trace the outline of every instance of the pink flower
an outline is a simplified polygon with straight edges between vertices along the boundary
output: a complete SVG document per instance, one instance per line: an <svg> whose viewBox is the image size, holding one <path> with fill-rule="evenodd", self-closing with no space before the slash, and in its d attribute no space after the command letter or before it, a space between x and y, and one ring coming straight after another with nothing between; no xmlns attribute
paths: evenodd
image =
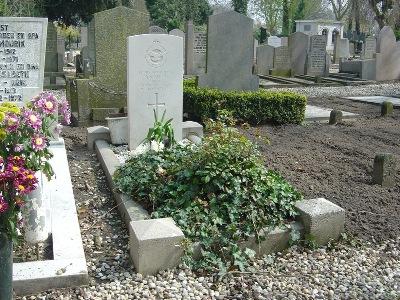
<svg viewBox="0 0 400 300"><path fill-rule="evenodd" d="M48 93L45 98L41 97L43 98L39 101L39 106L43 111L46 114L50 114L56 112L58 106L58 102L56 97L53 94L49 93Z"/></svg>
<svg viewBox="0 0 400 300"><path fill-rule="evenodd" d="M71 124L70 117L71 119L71 111L68 109L67 109L64 114L64 119L65 121L68 125Z"/></svg>
<svg viewBox="0 0 400 300"><path fill-rule="evenodd" d="M7 114L5 118L6 131L8 132L12 132L16 130L18 130L17 129L19 125L19 120L17 116L15 114L11 113L9 114Z"/></svg>
<svg viewBox="0 0 400 300"><path fill-rule="evenodd" d="M41 134L34 134L34 136L31 140L31 142L33 149L37 151L40 150L44 149L46 146L46 140L45 135Z"/></svg>
<svg viewBox="0 0 400 300"><path fill-rule="evenodd" d="M42 125L42 120L40 116L34 112L30 110L29 110L25 112L24 116L26 119L28 124L34 129L40 129Z"/></svg>
<svg viewBox="0 0 400 300"><path fill-rule="evenodd" d="M24 201L20 198L22 197L15 197L15 203L16 203L18 207L22 207L24 205Z"/></svg>
<svg viewBox="0 0 400 300"><path fill-rule="evenodd" d="M16 144L14 148L14 151L17 152L22 152L24 149L24 145L22 144Z"/></svg>
<svg viewBox="0 0 400 300"><path fill-rule="evenodd" d="M66 99L62 99L64 100L61 100L60 112L61 114L65 114L67 112L68 108L68 101L67 103Z"/></svg>
<svg viewBox="0 0 400 300"><path fill-rule="evenodd" d="M54 132L58 134L60 134L62 130L63 126L62 124L57 124L55 128L54 127Z"/></svg>
<svg viewBox="0 0 400 300"><path fill-rule="evenodd" d="M0 213L2 213L6 211L8 206L8 203L4 201L4 200L1 196L0 203Z"/></svg>

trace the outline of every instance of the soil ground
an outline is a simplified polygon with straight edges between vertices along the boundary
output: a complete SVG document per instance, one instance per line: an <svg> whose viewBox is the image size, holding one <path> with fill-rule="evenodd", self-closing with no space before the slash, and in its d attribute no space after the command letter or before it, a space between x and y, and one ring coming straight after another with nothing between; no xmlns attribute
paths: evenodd
<svg viewBox="0 0 400 300"><path fill-rule="evenodd" d="M346 210L345 230L356 237L369 241L378 242L390 239L396 239L400 234L400 110L396 108L392 117L380 117L380 106L331 97L332 98L308 98L308 104L351 112L360 115L356 120L346 120L336 126L317 122L300 125L283 125L279 126L267 125L252 128L247 133L253 140L257 130L270 140L270 144L260 143L260 149L264 154L266 166L277 171L303 194L304 199L325 198L340 206ZM63 133L69 153L68 157L72 174L78 174L79 179L74 186L75 198L87 197L87 187L91 188L91 193L96 193L98 189L107 189L102 182L87 169L83 171L80 162L84 162L91 154L86 147L86 128L66 127ZM387 189L371 183L374 158L377 153L393 153L397 160L395 188Z"/></svg>

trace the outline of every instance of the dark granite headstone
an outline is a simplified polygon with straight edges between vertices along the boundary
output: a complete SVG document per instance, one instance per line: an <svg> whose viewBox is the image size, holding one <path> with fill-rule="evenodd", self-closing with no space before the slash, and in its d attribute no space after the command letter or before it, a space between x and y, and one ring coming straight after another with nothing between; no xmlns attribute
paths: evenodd
<svg viewBox="0 0 400 300"><path fill-rule="evenodd" d="M208 20L207 32L208 38L207 43L207 64L206 71L207 73L198 77L198 87L216 88L223 91L257 91L259 87L259 80L258 76L253 75L254 44L253 33L253 20L239 13L232 11L210 16Z"/></svg>
<svg viewBox="0 0 400 300"><path fill-rule="evenodd" d="M267 29L263 27L260 27L260 45L266 43L267 37Z"/></svg>

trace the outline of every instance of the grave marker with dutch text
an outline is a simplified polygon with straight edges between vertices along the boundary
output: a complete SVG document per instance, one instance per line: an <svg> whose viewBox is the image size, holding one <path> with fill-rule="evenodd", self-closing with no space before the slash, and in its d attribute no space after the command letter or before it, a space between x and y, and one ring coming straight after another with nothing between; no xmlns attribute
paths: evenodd
<svg viewBox="0 0 400 300"><path fill-rule="evenodd" d="M26 102L38 94L43 88L47 31L47 26L48 22L46 18L12 17L0 17L0 101L22 102Z"/></svg>

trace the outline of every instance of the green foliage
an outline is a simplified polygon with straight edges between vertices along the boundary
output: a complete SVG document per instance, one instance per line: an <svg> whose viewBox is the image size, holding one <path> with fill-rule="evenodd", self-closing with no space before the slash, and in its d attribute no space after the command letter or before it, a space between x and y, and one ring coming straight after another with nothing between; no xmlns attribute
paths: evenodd
<svg viewBox="0 0 400 300"><path fill-rule="evenodd" d="M288 0L283 0L283 5L282 22L282 35L284 36L288 36L290 32L289 31L290 24L289 17L289 11Z"/></svg>
<svg viewBox="0 0 400 300"><path fill-rule="evenodd" d="M151 141L155 141L159 143L167 144L171 146L175 143L176 143L176 141L174 137L174 131L171 122L172 122L172 118L167 121L164 124L165 113L166 115L166 110L164 110L161 120L158 120L158 116L157 115L156 110L153 110L154 114L154 123L153 127L149 128L148 133L146 137L142 142L143 143L150 143Z"/></svg>
<svg viewBox="0 0 400 300"><path fill-rule="evenodd" d="M246 0L232 0L232 5L235 11L242 14L247 15L247 10L248 2L250 1Z"/></svg>
<svg viewBox="0 0 400 300"><path fill-rule="evenodd" d="M89 22L93 17L94 13L115 7L117 2L114 0L62 0L64 1L56 0L36 0L35 5L40 11L42 15L48 17L52 21L56 21L60 24L66 26L75 25L73 26L79 25L81 21L85 22Z"/></svg>
<svg viewBox="0 0 400 300"><path fill-rule="evenodd" d="M396 41L400 41L400 28L399 30L395 30L394 32L396 37Z"/></svg>
<svg viewBox="0 0 400 300"><path fill-rule="evenodd" d="M118 191L129 195L152 209L152 218L172 217L187 237L184 261L193 268L224 272L229 268L244 270L255 251L241 247L241 243L252 235L258 238L260 231L271 229L281 225L287 218L297 215L294 205L302 196L278 174L265 168L258 147L246 139L237 129L226 126L221 118L217 121L208 120L205 127L211 132L199 145L179 146L157 152L151 150L141 155L132 157L122 166L117 169L113 177ZM202 256L201 260L194 260L192 256L193 250L190 246L192 242L199 242ZM230 116L224 115L225 119L231 124Z"/></svg>
<svg viewBox="0 0 400 300"><path fill-rule="evenodd" d="M225 92L193 87L193 79L185 80L183 96L184 101L183 106L184 112L188 114L191 120L202 122L209 118L215 119L218 113L218 110L225 109L233 113L233 117L241 122L246 122L252 124L279 123L279 124L290 123L300 124L304 121L306 102L306 97L292 92L270 92L262 90L255 92Z"/></svg>
<svg viewBox="0 0 400 300"><path fill-rule="evenodd" d="M147 0L146 4L150 14L153 25L157 25L163 28L170 30L177 28L184 30L184 25L187 20L193 20L195 25L204 25L206 22L208 17L212 12L208 3L206 0L177 0L173 1L167 0L152 1Z"/></svg>

